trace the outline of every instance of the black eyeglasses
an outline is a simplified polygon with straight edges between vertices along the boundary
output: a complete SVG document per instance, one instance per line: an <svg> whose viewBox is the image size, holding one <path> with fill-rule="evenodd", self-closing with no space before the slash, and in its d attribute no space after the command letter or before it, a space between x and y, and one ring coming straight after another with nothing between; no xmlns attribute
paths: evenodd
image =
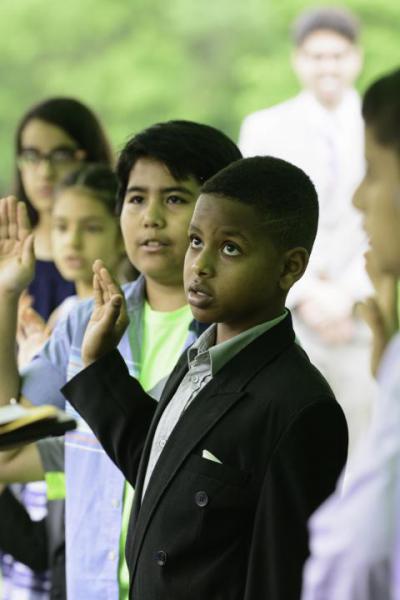
<svg viewBox="0 0 400 600"><path fill-rule="evenodd" d="M43 153L34 148L28 148L22 149L18 157L18 165L21 167L26 167L37 168L42 161L48 161L51 167L56 168L62 168L80 160L83 158L83 151L76 148L66 147L58 147L47 153Z"/></svg>

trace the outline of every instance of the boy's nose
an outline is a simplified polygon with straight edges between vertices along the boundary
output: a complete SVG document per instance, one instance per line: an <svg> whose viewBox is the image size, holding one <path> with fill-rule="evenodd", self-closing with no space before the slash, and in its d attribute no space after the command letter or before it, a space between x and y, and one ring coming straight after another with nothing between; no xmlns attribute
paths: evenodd
<svg viewBox="0 0 400 600"><path fill-rule="evenodd" d="M209 256L202 253L193 261L192 265L192 269L194 273L198 276L203 278L212 276L214 272L214 268Z"/></svg>
<svg viewBox="0 0 400 600"><path fill-rule="evenodd" d="M163 212L162 207L155 202L150 202L146 208L144 213L143 222L145 227L152 228L161 228L164 224L165 220Z"/></svg>

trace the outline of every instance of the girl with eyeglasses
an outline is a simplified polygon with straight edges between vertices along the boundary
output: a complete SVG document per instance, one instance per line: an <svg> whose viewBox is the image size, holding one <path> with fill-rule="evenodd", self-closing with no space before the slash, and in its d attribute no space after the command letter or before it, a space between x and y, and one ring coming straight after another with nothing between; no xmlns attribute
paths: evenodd
<svg viewBox="0 0 400 600"><path fill-rule="evenodd" d="M36 270L34 279L27 290L33 298L33 307L45 320L64 298L75 292L73 282L65 281L54 264L51 241L51 214L55 189L58 183L70 173L74 171L84 162L103 163L110 166L112 162L111 149L99 120L91 110L79 101L71 98L51 98L32 107L22 118L17 128L15 139L16 156L15 189L16 196L27 204L29 216L34 227L35 237Z"/></svg>

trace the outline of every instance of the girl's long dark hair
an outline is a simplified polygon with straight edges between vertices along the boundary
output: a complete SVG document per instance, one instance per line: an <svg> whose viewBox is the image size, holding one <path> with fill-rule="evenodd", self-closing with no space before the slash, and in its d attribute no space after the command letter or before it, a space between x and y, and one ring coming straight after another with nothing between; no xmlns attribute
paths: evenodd
<svg viewBox="0 0 400 600"><path fill-rule="evenodd" d="M111 147L98 118L86 105L76 99L64 97L57 97L48 99L30 108L23 116L18 125L15 136L15 156L18 157L21 151L21 139L23 130L29 121L37 119L58 127L67 133L70 137L76 141L78 148L85 151L85 162L102 163L111 166L113 162ZM38 214L26 195L18 167L16 164L15 174L14 192L18 199L23 200L27 205L30 218L34 226L38 221Z"/></svg>

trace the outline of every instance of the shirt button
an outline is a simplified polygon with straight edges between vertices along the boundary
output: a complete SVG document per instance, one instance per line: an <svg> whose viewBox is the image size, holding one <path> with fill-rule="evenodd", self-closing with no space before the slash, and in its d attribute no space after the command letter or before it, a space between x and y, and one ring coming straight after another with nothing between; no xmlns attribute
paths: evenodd
<svg viewBox="0 0 400 600"><path fill-rule="evenodd" d="M165 444L166 446L166 441L168 441L164 438L161 438L159 441L159 446L160 448L164 448Z"/></svg>
<svg viewBox="0 0 400 600"><path fill-rule="evenodd" d="M156 552L156 557L155 555L156 561L159 567L165 566L167 559L167 554L165 551L161 550Z"/></svg>
<svg viewBox="0 0 400 600"><path fill-rule="evenodd" d="M120 504L119 500L114 498L111 503L113 508L119 508Z"/></svg>
<svg viewBox="0 0 400 600"><path fill-rule="evenodd" d="M209 500L208 494L204 491L197 491L195 495L195 501L197 505L198 506L202 508L203 507L204 507L208 504Z"/></svg>
<svg viewBox="0 0 400 600"><path fill-rule="evenodd" d="M110 561L114 561L116 559L116 555L115 551L111 550L108 554L108 558Z"/></svg>
<svg viewBox="0 0 400 600"><path fill-rule="evenodd" d="M199 381L199 377L196 375L195 375L191 377L192 381L192 382L197 383Z"/></svg>

